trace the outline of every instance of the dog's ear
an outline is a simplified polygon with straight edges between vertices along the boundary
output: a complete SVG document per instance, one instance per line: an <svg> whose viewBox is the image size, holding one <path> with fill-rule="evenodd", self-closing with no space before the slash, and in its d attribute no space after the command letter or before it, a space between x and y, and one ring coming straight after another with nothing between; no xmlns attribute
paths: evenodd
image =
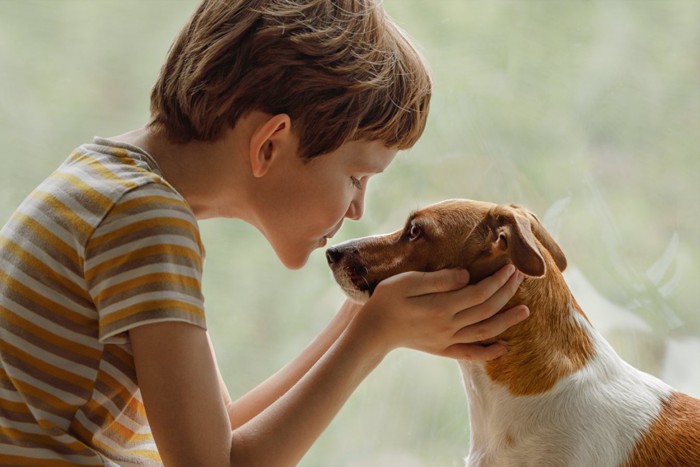
<svg viewBox="0 0 700 467"><path fill-rule="evenodd" d="M517 205L511 205L511 207L521 214L529 218L531 229L538 241L548 250L559 270L562 272L567 268L567 259L563 252L557 243L541 223L536 215L528 210Z"/></svg>
<svg viewBox="0 0 700 467"><path fill-rule="evenodd" d="M524 274L535 277L542 277L546 271L546 263L543 253L542 246L549 252L558 268L562 271L566 268L566 258L558 245L535 216L527 210L515 205L499 205L490 209L466 237L463 253L463 263L470 273L470 281L474 283L494 273L508 263L512 263Z"/></svg>
<svg viewBox="0 0 700 467"><path fill-rule="evenodd" d="M492 241L492 252L496 255L502 254L508 256L514 265L526 275L539 277L544 275L546 270L545 261L541 254L534 236L530 219L516 210L509 207L498 206L489 212L487 221L491 231L489 236Z"/></svg>

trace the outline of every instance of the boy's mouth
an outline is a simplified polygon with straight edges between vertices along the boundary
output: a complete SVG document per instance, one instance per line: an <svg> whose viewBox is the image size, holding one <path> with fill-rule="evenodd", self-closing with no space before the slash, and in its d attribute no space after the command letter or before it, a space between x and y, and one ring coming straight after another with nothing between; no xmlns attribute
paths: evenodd
<svg viewBox="0 0 700 467"><path fill-rule="evenodd" d="M340 229L342 227L343 221L341 220L335 227L334 229L325 235L324 236L323 238L327 240L332 238Z"/></svg>

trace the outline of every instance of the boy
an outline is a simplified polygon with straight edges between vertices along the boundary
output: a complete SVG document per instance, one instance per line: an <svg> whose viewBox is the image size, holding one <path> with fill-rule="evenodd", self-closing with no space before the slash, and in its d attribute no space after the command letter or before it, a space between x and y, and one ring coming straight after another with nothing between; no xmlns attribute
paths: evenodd
<svg viewBox="0 0 700 467"><path fill-rule="evenodd" d="M260 229L286 267L298 268L341 227L344 218L360 219L368 179L388 167L398 150L412 147L424 129L432 86L424 64L407 39L373 0L204 0L175 41L151 95L151 121L143 129L81 146L19 206L0 234L0 464L71 465L268 466L296 464L369 372L394 348L407 347L452 358L493 359L506 350L498 344L484 347L473 343L491 338L528 316L523 306L493 316L512 296L521 278L509 267L470 287L466 271L403 274L383 282L364 306L347 302L315 341L286 367L236 402L231 401L219 375L205 325L201 280L203 253L196 220L214 217L239 218Z"/></svg>

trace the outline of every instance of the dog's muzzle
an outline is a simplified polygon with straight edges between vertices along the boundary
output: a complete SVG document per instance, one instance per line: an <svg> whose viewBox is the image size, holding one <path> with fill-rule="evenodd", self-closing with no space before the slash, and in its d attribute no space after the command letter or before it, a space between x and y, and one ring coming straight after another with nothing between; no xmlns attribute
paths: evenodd
<svg viewBox="0 0 700 467"><path fill-rule="evenodd" d="M326 258L336 280L339 284L349 296L357 298L357 293L371 295L377 286L367 280L368 271L366 267L357 259L359 254L357 249L347 246L340 245L335 247L328 248L326 252Z"/></svg>

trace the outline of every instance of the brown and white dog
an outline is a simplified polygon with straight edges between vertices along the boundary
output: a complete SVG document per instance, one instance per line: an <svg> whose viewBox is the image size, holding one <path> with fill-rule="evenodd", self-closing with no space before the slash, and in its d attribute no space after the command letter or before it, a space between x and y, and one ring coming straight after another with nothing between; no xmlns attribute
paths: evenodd
<svg viewBox="0 0 700 467"><path fill-rule="evenodd" d="M327 250L327 257L335 278L350 298L365 301L383 279L405 271L426 271L460 267L469 269L472 284L493 273L507 263L512 263L527 276L505 309L518 304L527 304L531 314L529 318L507 330L497 338L510 349L507 355L486 363L460 362L469 404L471 431L470 450L466 461L469 466L700 466L700 401L677 391L656 378L632 367L622 360L592 325L571 294L562 275L567 262L560 248L534 215L521 207L468 200L448 200L412 213L403 229L390 234L352 240Z"/></svg>

